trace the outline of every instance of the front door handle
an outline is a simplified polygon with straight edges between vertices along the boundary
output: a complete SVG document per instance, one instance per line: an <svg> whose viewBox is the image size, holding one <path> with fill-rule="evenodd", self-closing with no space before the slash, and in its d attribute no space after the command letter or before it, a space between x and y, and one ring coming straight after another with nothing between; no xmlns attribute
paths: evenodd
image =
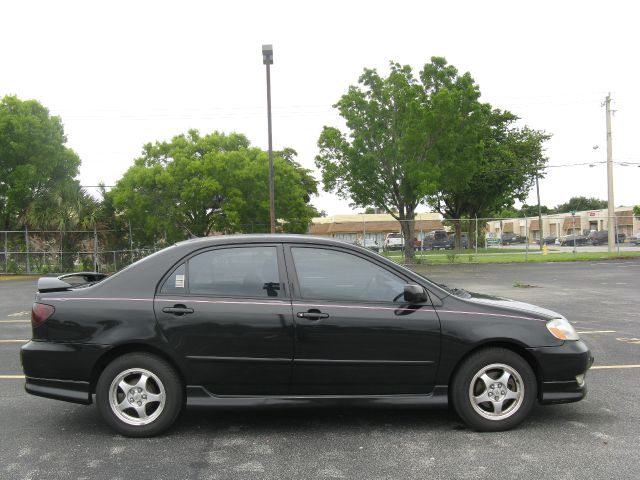
<svg viewBox="0 0 640 480"><path fill-rule="evenodd" d="M328 318L330 314L320 312L319 310L313 309L306 312L299 312L295 315L299 318L306 318L312 320L318 320L324 318Z"/></svg>
<svg viewBox="0 0 640 480"><path fill-rule="evenodd" d="M179 316L194 313L194 309L193 308L189 308L184 305L181 305L177 304L179 305L175 305L172 307L166 307L161 310L165 313L173 314Z"/></svg>

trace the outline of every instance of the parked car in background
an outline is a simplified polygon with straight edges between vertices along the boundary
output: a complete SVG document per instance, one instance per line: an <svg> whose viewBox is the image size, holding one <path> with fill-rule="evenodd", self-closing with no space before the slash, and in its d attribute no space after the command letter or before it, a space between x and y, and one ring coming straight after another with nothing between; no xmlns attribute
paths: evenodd
<svg viewBox="0 0 640 480"><path fill-rule="evenodd" d="M462 232L464 233L461 233L461 249L465 249L469 248L469 240L468 235L466 232ZM452 248L456 248L456 235L457 234L453 233L449 236L450 243L451 241Z"/></svg>
<svg viewBox="0 0 640 480"><path fill-rule="evenodd" d="M163 249L105 279L74 285L58 278L40 277L31 316L32 338L20 349L27 393L87 405L95 402L104 422L123 436L142 437L157 435L171 426L185 407L235 408L338 405L342 406L451 407L471 428L481 431L501 431L515 427L527 417L536 403L551 404L580 401L587 392L585 374L594 361L588 348L565 316L541 307L440 285L364 248L329 239L289 235L229 235L188 240ZM37 427L43 435L56 435L57 424L85 418L85 413L62 411L60 418ZM548 420L554 424L572 419L568 409ZM82 420L70 428L80 431ZM421 430L425 422L417 412ZM478 440L493 442L496 436Z"/></svg>
<svg viewBox="0 0 640 480"><path fill-rule="evenodd" d="M630 243L637 246L638 245L640 245L640 233L637 234L631 237Z"/></svg>
<svg viewBox="0 0 640 480"><path fill-rule="evenodd" d="M454 248L452 243L447 232L443 230L435 230L433 231L427 232L424 236L422 244L424 250L429 250L450 249Z"/></svg>
<svg viewBox="0 0 640 480"><path fill-rule="evenodd" d="M501 241L503 245L506 245L520 243L526 243L526 237L513 233L508 232L510 233L503 233L501 237Z"/></svg>
<svg viewBox="0 0 640 480"><path fill-rule="evenodd" d="M601 230L599 231L594 231L589 233L588 238L589 242L593 245L601 245L608 244L608 230ZM624 243L627 236L623 233L618 232L615 241L617 243Z"/></svg>
<svg viewBox="0 0 640 480"><path fill-rule="evenodd" d="M560 238L560 246L583 246L591 243L586 235L577 234L575 235L566 235Z"/></svg>
<svg viewBox="0 0 640 480"><path fill-rule="evenodd" d="M362 246L367 249L377 252L379 252L382 248L381 244L380 246L377 240L372 238L366 238L364 241Z"/></svg>
<svg viewBox="0 0 640 480"><path fill-rule="evenodd" d="M543 239L543 245L551 245L556 244L557 238L557 236L549 235L551 236L545 236Z"/></svg>
<svg viewBox="0 0 640 480"><path fill-rule="evenodd" d="M384 250L388 251L397 250L401 250L404 246L404 239L402 233L388 233L385 239L384 246Z"/></svg>

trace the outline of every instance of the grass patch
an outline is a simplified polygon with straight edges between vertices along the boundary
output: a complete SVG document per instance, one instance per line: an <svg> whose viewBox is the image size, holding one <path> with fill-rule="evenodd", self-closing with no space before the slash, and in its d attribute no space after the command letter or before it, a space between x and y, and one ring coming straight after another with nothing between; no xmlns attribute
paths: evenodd
<svg viewBox="0 0 640 480"><path fill-rule="evenodd" d="M2 274L1 276L0 274L0 281L19 280L33 280L37 279L41 276L39 275L6 275Z"/></svg>
<svg viewBox="0 0 640 480"><path fill-rule="evenodd" d="M636 251L615 253L601 252L580 252L576 253L568 252L550 252L546 255L542 255L539 251L529 251L528 255L521 253L515 253L511 250L507 253L502 253L486 252L479 250L478 255L472 255L467 251L453 253L455 254L440 252L436 253L428 252L417 252L416 257L416 263L432 265L456 263L532 263L559 262L609 260L633 258L640 258L640 252ZM403 259L402 255L385 255L390 259L399 263L403 263ZM468 258L468 262L464 260Z"/></svg>
<svg viewBox="0 0 640 480"><path fill-rule="evenodd" d="M540 288L536 285L527 284L517 281L519 282L515 282L513 286L515 288Z"/></svg>

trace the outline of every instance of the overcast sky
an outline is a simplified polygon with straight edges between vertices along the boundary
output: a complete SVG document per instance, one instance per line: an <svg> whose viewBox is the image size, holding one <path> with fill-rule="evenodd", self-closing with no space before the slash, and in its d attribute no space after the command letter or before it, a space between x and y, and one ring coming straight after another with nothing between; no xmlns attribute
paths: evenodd
<svg viewBox="0 0 640 480"><path fill-rule="evenodd" d="M261 44L274 44L274 64L272 68L273 137L275 150L287 146L298 151L301 164L315 170L316 143L323 125L342 125L332 106L356 81L365 66L387 74L389 59L413 66L416 72L433 56L443 56L462 72L469 71L480 86L483 100L521 116L523 124L554 134L546 146L550 166L606 161L605 109L601 105L609 91L613 100L613 157L615 162L636 162L628 166L614 166L615 205L640 205L640 147L637 141L640 111L638 9L633 2L506 1L502 2L305 1L161 2L13 1L0 3L0 96L13 93L22 99L37 99L63 120L69 144L81 157L80 181L83 185L114 184L140 154L142 145L196 128L204 133L214 131L245 133L254 145L267 149L265 68L262 63ZM552 207L578 195L607 199L606 164L597 165L550 168L540 185L542 203ZM330 214L350 213L349 202L324 193L313 203ZM536 203L534 188L527 203Z"/></svg>

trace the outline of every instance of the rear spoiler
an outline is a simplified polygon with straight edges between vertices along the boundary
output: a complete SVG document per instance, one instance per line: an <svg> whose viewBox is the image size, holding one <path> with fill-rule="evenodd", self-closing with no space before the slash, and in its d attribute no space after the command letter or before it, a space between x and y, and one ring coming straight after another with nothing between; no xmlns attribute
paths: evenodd
<svg viewBox="0 0 640 480"><path fill-rule="evenodd" d="M56 278L52 277L43 277L38 280L38 291L42 293L47 292L55 292L64 291L76 287L92 285L101 281L108 276L106 275L108 274L96 272L78 272L62 275Z"/></svg>

